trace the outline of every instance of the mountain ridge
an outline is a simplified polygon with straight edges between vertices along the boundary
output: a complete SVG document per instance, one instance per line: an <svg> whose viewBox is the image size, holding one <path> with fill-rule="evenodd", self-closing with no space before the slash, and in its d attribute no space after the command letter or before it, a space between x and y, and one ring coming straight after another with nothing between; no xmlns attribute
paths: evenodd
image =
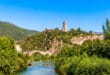
<svg viewBox="0 0 110 75"><path fill-rule="evenodd" d="M16 40L21 40L29 36L34 35L38 33L38 31L25 29L26 28L22 28L12 23L8 22L0 21L0 36L8 36L14 38Z"/></svg>

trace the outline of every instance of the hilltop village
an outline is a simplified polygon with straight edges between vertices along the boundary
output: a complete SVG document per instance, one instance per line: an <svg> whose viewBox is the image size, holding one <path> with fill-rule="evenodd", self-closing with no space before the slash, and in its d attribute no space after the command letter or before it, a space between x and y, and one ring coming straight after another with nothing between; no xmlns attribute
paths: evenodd
<svg viewBox="0 0 110 75"><path fill-rule="evenodd" d="M92 35L82 35L82 34L77 37L73 37L71 40L72 43L75 44L82 45L84 41L89 40L94 40L98 39L99 40L103 40L104 39L104 35L102 34L95 34L95 33ZM67 24L65 20L63 23L62 31L67 32Z"/></svg>
<svg viewBox="0 0 110 75"><path fill-rule="evenodd" d="M65 43L61 40L58 40L57 36L59 35L56 36L56 34L51 41L50 39L48 44L51 46L48 48L49 49L45 51L44 49L46 48L46 45L42 51L39 47L38 49L34 48L33 49L31 48L33 50L28 50L25 52L23 53L26 54L27 54L31 56L31 55L35 53L39 53L43 55L50 55L58 53L58 51L60 51L64 45L65 44L67 43ZM70 39L68 37L68 41L69 39L71 43L73 44L82 45L84 41L85 42L87 40L103 40L104 39L104 35L102 34L96 34L92 33L92 35L86 34L82 34L84 33L81 34L77 36L72 36ZM64 20L62 24L62 28L61 31L66 34L67 32L68 34L67 26L67 22ZM21 48L22 44L21 45L21 46L17 44L15 46L17 51L20 52L22 52L23 49ZM49 30L49 33L53 32L55 30ZM42 43L42 44L46 42L47 41L43 42ZM41 41L46 39L47 38L41 40ZM26 44L28 43L24 43L24 45ZM46 34L45 32L44 36ZM34 42L33 40L32 44ZM50 37L52 37L51 35ZM26 42L25 40L24 42ZM48 41L48 38L47 39Z"/></svg>

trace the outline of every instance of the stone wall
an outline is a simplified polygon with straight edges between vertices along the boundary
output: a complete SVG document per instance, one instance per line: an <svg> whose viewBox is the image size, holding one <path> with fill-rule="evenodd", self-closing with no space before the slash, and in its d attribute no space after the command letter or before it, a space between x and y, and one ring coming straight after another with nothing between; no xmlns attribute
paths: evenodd
<svg viewBox="0 0 110 75"><path fill-rule="evenodd" d="M105 39L104 38L104 35L87 35L83 36L73 37L71 40L72 43L75 44L82 45L84 41L89 40L98 40L96 39L101 40Z"/></svg>

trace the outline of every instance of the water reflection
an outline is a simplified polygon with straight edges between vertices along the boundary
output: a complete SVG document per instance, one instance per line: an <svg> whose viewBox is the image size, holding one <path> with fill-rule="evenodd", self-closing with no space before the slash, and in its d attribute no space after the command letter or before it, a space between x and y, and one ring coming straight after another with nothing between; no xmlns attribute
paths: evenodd
<svg viewBox="0 0 110 75"><path fill-rule="evenodd" d="M51 62L34 62L32 66L29 66L26 70L22 72L16 73L16 75L56 75L56 73L54 69L54 64Z"/></svg>

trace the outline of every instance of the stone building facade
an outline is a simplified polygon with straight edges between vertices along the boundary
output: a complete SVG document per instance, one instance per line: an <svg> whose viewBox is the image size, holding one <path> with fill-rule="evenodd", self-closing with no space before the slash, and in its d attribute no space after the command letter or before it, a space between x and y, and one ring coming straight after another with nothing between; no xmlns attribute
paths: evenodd
<svg viewBox="0 0 110 75"><path fill-rule="evenodd" d="M67 31L67 23L64 19L63 24L62 31L65 32Z"/></svg>

